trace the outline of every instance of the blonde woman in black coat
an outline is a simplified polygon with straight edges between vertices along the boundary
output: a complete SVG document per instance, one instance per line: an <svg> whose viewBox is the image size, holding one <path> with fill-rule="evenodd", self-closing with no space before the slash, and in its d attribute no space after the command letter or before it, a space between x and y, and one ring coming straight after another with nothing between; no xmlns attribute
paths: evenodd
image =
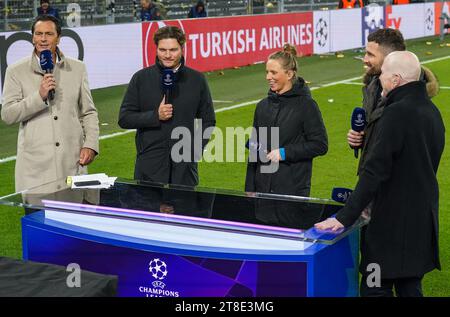
<svg viewBox="0 0 450 317"><path fill-rule="evenodd" d="M312 99L310 91L302 77L297 77L296 48L286 43L283 49L270 55L266 64L266 76L269 86L268 96L258 103L254 115L254 133L251 138L259 143L259 150L263 152L263 157L253 162L249 160L247 171L245 188L246 192L260 192L295 195L300 196L309 196L311 183L312 167L313 158L326 153L328 149L328 144L326 130L317 103ZM271 128L278 128L279 134L278 145L272 142ZM264 172L264 167L271 163L280 165L272 172ZM261 134L261 128L266 128L268 132L267 137Z"/></svg>

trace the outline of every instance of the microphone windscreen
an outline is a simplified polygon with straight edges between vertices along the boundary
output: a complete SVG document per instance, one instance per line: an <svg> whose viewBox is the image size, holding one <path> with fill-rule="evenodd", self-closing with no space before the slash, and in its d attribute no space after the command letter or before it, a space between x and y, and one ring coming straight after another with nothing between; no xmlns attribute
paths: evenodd
<svg viewBox="0 0 450 317"><path fill-rule="evenodd" d="M248 140L247 141L245 145L246 148L250 150L257 150L257 151L261 149L261 144L257 142L250 139Z"/></svg>
<svg viewBox="0 0 450 317"><path fill-rule="evenodd" d="M366 123L366 113L364 109L359 107L356 107L353 111L351 118L351 124L352 130L357 131L355 132L360 132L364 130Z"/></svg>
<svg viewBox="0 0 450 317"><path fill-rule="evenodd" d="M53 63L52 54L50 50L43 50L40 54L40 65L43 71L47 72L48 71L52 71L54 67Z"/></svg>
<svg viewBox="0 0 450 317"><path fill-rule="evenodd" d="M347 188L343 188L335 187L332 191L332 200L342 203L346 203L347 200L353 191L353 190Z"/></svg>
<svg viewBox="0 0 450 317"><path fill-rule="evenodd" d="M164 69L162 75L162 87L164 91L167 91L172 89L174 85L175 79L175 74L173 70L171 69Z"/></svg>

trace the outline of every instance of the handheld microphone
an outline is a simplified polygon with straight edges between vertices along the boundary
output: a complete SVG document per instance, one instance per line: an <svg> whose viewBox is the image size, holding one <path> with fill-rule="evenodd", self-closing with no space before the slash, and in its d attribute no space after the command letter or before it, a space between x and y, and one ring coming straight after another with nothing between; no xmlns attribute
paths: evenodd
<svg viewBox="0 0 450 317"><path fill-rule="evenodd" d="M246 141L245 147L249 150L249 162L256 163L256 162L267 163L268 159L266 158L267 152L267 145L263 144L262 142L258 142L256 138L251 138Z"/></svg>
<svg viewBox="0 0 450 317"><path fill-rule="evenodd" d="M353 111L351 118L351 129L357 132L361 132L364 130L366 123L366 113L364 109L359 107L356 107ZM358 158L358 153L359 149L355 147L354 152L355 158Z"/></svg>
<svg viewBox="0 0 450 317"><path fill-rule="evenodd" d="M353 190L346 188L345 188L336 187L332 189L332 199L337 202L343 203L347 203L346 202L351 194L352 194Z"/></svg>
<svg viewBox="0 0 450 317"><path fill-rule="evenodd" d="M249 150L257 151L261 150L262 145L259 142L248 139L245 145L245 147Z"/></svg>
<svg viewBox="0 0 450 317"><path fill-rule="evenodd" d="M173 89L175 81L175 74L173 70L171 69L164 69L162 75L161 82L162 88L164 92L165 100L166 103L169 103L170 91Z"/></svg>
<svg viewBox="0 0 450 317"><path fill-rule="evenodd" d="M53 73L54 66L52 56L52 54L50 50L43 50L40 54L40 65L42 69L45 73ZM48 94L48 98L51 100L55 99L54 98L55 90L51 89Z"/></svg>

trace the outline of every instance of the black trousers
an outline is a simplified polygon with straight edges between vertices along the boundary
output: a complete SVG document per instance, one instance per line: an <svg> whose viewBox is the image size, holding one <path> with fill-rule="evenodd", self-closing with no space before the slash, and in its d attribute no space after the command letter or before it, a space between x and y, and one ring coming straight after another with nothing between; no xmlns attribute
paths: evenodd
<svg viewBox="0 0 450 317"><path fill-rule="evenodd" d="M381 279L381 287L367 287L367 276L362 276L360 286L360 297L394 297L393 289L395 289L396 297L423 297L422 288L421 284L423 276L421 277L402 278L396 279Z"/></svg>

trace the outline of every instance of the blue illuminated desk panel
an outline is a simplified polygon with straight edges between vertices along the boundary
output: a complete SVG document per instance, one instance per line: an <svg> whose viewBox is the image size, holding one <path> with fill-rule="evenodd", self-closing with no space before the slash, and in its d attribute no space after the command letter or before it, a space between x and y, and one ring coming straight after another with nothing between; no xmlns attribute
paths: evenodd
<svg viewBox="0 0 450 317"><path fill-rule="evenodd" d="M123 180L119 180L111 189L91 190L70 189L61 182L21 195L25 206L36 208L36 212L27 215L22 219L24 259L62 265L77 263L82 269L119 276L118 295L146 297L160 296L183 297L209 296L222 297L335 296L358 296L358 225L336 234L315 231L313 224L334 214L341 207L333 202L315 199L276 195L248 194L188 188ZM52 192L47 187L58 188Z"/></svg>

